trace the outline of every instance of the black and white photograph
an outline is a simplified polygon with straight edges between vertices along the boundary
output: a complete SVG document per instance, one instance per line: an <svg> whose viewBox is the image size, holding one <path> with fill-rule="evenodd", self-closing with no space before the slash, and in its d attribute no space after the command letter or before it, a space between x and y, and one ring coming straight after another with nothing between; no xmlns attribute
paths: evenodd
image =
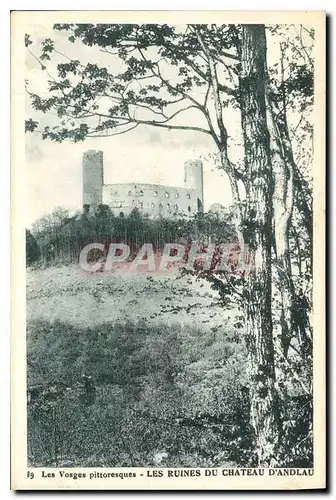
<svg viewBox="0 0 336 500"><path fill-rule="evenodd" d="M292 489L325 487L324 272L324 241L325 12L319 12L189 13L137 13L59 12L13 13L13 32L18 24L11 61L17 65L20 111L14 114L16 129L24 128L22 154L14 155L13 184L19 178L13 217L17 239L17 288L20 292L13 351L12 426L12 483L19 489L127 489Z"/></svg>

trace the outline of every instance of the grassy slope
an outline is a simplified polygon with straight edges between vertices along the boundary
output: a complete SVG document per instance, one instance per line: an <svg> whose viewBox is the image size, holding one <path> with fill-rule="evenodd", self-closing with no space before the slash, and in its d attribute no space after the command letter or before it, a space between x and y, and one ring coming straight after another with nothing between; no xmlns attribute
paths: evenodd
<svg viewBox="0 0 336 500"><path fill-rule="evenodd" d="M184 277L176 280L173 275L153 277L145 274L134 276L109 274L105 275L99 273L90 275L83 272L76 266L64 266L37 270L29 270L27 276L27 320L43 319L64 321L73 324L89 326L94 326L102 322L126 320L137 321L143 319L151 323L166 322L177 322L181 324L193 324L199 326L204 325L208 328L223 324L223 320L234 317L237 311L228 309L223 310L218 304L218 293L211 290L208 284L203 281L197 281L191 277Z"/></svg>
<svg viewBox="0 0 336 500"><path fill-rule="evenodd" d="M239 443L243 402L240 396L239 386L244 384L244 369L245 356L241 340L241 330L236 321L236 310L223 310L216 304L217 294L205 284L188 277L176 280L172 277L82 275L76 267L63 267L29 271L27 282L27 308L29 375L29 384L57 383L62 380L70 388L58 400L56 414L49 411L48 406L41 412L33 409L30 414L30 463L55 463L55 443L48 441L48 426L59 429L57 447L61 460L70 460L72 464L101 465L150 465L155 453L166 451L166 465L216 465L245 459ZM95 404L87 408L80 405L81 375L84 371L94 378L97 391Z"/></svg>

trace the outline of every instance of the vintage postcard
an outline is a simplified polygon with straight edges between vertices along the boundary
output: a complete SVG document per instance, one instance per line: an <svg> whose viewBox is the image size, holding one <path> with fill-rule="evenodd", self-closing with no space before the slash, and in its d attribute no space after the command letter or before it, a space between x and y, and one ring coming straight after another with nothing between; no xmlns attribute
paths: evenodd
<svg viewBox="0 0 336 500"><path fill-rule="evenodd" d="M325 12L228 11L178 12L22 12L12 12L11 46L12 180L11 487L15 490L93 489L112 490L255 490L322 489L326 487L325 436Z"/></svg>

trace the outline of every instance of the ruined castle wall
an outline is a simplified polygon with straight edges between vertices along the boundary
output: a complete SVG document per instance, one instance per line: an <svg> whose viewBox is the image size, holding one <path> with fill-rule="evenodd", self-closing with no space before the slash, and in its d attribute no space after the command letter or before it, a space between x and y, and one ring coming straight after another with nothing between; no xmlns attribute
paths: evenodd
<svg viewBox="0 0 336 500"><path fill-rule="evenodd" d="M103 151L88 150L83 155L83 205L97 206L102 203L103 174Z"/></svg>
<svg viewBox="0 0 336 500"><path fill-rule="evenodd" d="M190 160L185 162L184 169L185 176L184 177L184 186L187 188L195 189L199 200L198 211L203 213L204 209L204 205L203 182L203 164L201 160Z"/></svg>
<svg viewBox="0 0 336 500"><path fill-rule="evenodd" d="M179 188L152 184L130 183L125 184L113 184L103 186L103 203L109 205L114 214L118 216L121 212L126 216L136 207L142 215L147 215L152 218L161 216L167 218L182 215L187 215L192 216L198 212L198 199L196 190L189 188Z"/></svg>

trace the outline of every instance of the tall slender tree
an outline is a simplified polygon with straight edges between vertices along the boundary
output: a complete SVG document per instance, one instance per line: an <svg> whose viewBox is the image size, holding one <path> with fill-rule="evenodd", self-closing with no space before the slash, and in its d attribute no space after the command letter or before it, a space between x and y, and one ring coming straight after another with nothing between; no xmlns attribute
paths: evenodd
<svg viewBox="0 0 336 500"><path fill-rule="evenodd" d="M256 434L258 459L260 465L270 465L275 458L278 433L278 414L275 381L274 353L272 323L272 282L271 261L272 239L272 177L270 157L270 143L266 115L266 84L267 80L265 27L261 25L243 25L242 30L242 42L241 57L242 69L240 78L242 125L244 137L247 198L246 212L247 226L244 237L254 254L254 269L249 274L247 288L246 313L250 379L251 419Z"/></svg>

